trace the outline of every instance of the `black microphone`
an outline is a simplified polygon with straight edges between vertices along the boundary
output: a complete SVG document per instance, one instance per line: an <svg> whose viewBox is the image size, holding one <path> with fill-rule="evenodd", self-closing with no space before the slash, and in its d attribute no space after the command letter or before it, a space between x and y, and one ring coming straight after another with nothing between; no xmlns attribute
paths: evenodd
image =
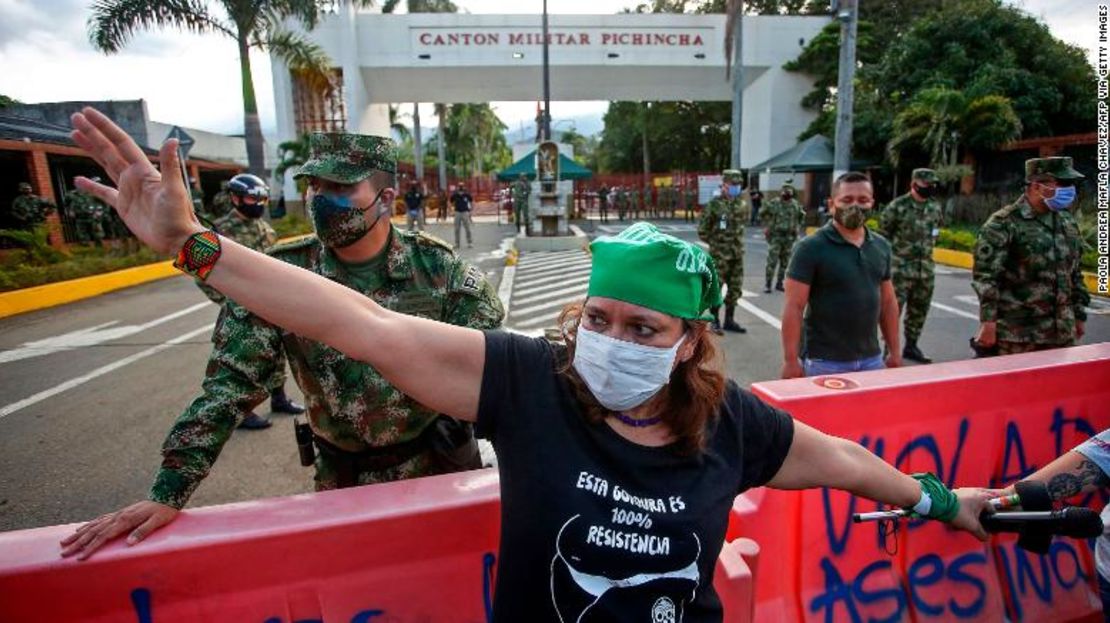
<svg viewBox="0 0 1110 623"><path fill-rule="evenodd" d="M986 531L992 533L1009 532L1032 533L1047 536L1055 535L1076 538L1095 538L1103 535L1104 527L1100 514L1088 508L1078 507L1066 507L1055 511L1029 511L990 513L985 512L980 515L980 521Z"/></svg>

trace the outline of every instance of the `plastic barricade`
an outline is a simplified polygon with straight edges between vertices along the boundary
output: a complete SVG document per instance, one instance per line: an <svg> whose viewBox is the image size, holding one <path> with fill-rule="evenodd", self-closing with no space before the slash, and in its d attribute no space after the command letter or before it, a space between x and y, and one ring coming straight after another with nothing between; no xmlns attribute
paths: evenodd
<svg viewBox="0 0 1110 623"><path fill-rule="evenodd" d="M202 621L208 623L366 623L400 621L476 623L489 620L496 566L500 511L498 478L494 469L328 492L202 508L183 512L174 523L133 548L115 541L85 562L59 558L59 540L73 531L74 525L0 533L0 621L25 623L61 621L151 623ZM744 538L723 548L715 584L725 605L727 620L748 623L753 609L754 585L751 569L759 547Z"/></svg>
<svg viewBox="0 0 1110 623"><path fill-rule="evenodd" d="M819 490L794 492L760 489L747 492L735 502L728 538L749 537L762 544L755 621L894 621L1055 621L1102 620L1091 547L1087 542L1057 537L1048 555L1041 556L1016 548L1014 535L993 536L988 545L935 521L900 522L900 531L885 536L879 523L852 524L852 513L878 510L877 504L839 491ZM950 486L1003 487L1021 479L1110 424L1110 345L1093 345L1028 354L845 375L758 383L752 391L818 430L857 441L905 472L932 471ZM1103 492L1082 501L1099 509L1107 500Z"/></svg>

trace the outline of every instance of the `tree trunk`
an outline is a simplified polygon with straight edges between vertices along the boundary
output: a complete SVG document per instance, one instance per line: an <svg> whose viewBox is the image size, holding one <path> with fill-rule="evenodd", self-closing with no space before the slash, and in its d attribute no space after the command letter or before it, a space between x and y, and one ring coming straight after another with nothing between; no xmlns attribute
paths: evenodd
<svg viewBox="0 0 1110 623"><path fill-rule="evenodd" d="M445 117L447 113L447 105L443 104L439 110L437 115L438 119L437 150L438 163L439 185L441 191L445 192L447 188L447 180L445 150Z"/></svg>
<svg viewBox="0 0 1110 623"><path fill-rule="evenodd" d="M649 183L651 171L651 166L648 135L648 121L649 103L646 102L642 104L641 118L642 120L642 145L643 167L643 176L645 185ZM644 200L647 204L647 199L645 196Z"/></svg>
<svg viewBox="0 0 1110 623"><path fill-rule="evenodd" d="M419 103L414 103L413 122L414 126L413 133L413 152L414 158L415 176L420 184L423 185L424 169L422 146L422 138L420 124Z"/></svg>
<svg viewBox="0 0 1110 623"><path fill-rule="evenodd" d="M248 162L248 169L250 173L265 178L265 169L264 146L253 83L248 44L244 35L241 32L238 41L240 57L244 118L244 131Z"/></svg>

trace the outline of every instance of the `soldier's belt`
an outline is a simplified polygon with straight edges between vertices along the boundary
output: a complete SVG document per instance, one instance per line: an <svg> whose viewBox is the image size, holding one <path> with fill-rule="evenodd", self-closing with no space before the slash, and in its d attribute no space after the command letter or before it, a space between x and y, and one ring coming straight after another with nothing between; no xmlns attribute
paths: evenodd
<svg viewBox="0 0 1110 623"><path fill-rule="evenodd" d="M408 441L386 446L372 447L365 450L354 452L342 449L314 433L313 437L317 447L322 454L326 455L340 466L341 471L350 470L356 478L358 473L381 471L401 464L429 449L427 434L433 427L429 426L417 437Z"/></svg>

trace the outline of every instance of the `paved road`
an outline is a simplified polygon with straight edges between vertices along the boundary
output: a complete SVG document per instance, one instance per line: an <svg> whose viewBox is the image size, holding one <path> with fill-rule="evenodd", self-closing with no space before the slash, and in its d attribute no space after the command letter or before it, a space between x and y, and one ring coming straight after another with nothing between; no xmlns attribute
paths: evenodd
<svg viewBox="0 0 1110 623"><path fill-rule="evenodd" d="M159 447L172 422L197 393L210 348L209 335L218 310L186 278L173 278L65 306L0 320L0 531L84 520L144 498L160 458ZM210 475L195 493L190 505L197 506L311 491L311 469L299 467L289 416L275 416L275 425L268 430L235 432ZM738 318L750 331L745 336L728 335L723 340L730 373L741 384L777 378L781 353L778 327L783 295L761 293L765 245L754 232L748 242L744 303ZM566 302L580 299L585 292L588 263L580 252L559 255L525 254L514 271L508 327L524 332L542 333ZM937 279L936 308L931 312L921 346L940 361L967 357L966 340L976 326L974 301L967 271L945 270ZM494 284L499 284L510 227L481 222L475 226L475 246L461 252L483 269ZM1110 310L1100 304L1089 325L1090 341L1110 341ZM691 225L665 222L662 227L692 241L696 236ZM587 224L592 233L614 233L620 226ZM449 240L452 234L446 225L431 225L432 232ZM291 380L290 395L300 396Z"/></svg>

